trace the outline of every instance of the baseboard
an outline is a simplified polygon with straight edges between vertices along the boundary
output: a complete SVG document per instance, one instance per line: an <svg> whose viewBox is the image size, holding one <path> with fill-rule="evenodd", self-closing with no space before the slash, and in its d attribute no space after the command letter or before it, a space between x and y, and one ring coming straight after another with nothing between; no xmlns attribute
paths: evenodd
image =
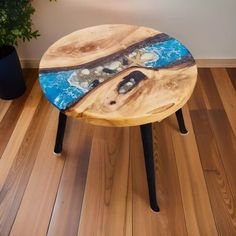
<svg viewBox="0 0 236 236"><path fill-rule="evenodd" d="M39 64L40 60L38 59L20 59L21 64L22 68L38 68L39 66Z"/></svg>
<svg viewBox="0 0 236 236"><path fill-rule="evenodd" d="M236 59L196 59L197 66L200 67L206 67L210 68L215 67L225 67L229 68L236 67Z"/></svg>
<svg viewBox="0 0 236 236"><path fill-rule="evenodd" d="M196 59L196 60L198 67L211 67L209 68L216 67L236 67L236 59ZM36 59L21 59L21 64L23 68L38 68L40 60Z"/></svg>

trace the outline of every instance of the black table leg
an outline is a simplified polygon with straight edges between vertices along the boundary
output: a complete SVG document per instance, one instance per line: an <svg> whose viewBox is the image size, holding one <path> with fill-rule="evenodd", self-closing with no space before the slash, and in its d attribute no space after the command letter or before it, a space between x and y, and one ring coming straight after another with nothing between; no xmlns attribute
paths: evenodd
<svg viewBox="0 0 236 236"><path fill-rule="evenodd" d="M141 130L142 139L144 152L145 164L147 177L149 194L150 205L152 209L153 210L157 212L160 211L160 210L157 203L156 196L155 177L154 161L153 156L153 148L152 129L152 125L150 122L149 124L145 124L140 126Z"/></svg>
<svg viewBox="0 0 236 236"><path fill-rule="evenodd" d="M59 113L58 126L56 140L55 146L54 149L54 153L57 155L61 154L62 150L64 136L64 132L65 132L67 116L63 113L61 112Z"/></svg>
<svg viewBox="0 0 236 236"><path fill-rule="evenodd" d="M184 119L183 116L182 109L178 109L180 110L177 110L175 114L176 114L177 119L179 127L179 130L181 134L187 134L188 132L187 128L186 130Z"/></svg>

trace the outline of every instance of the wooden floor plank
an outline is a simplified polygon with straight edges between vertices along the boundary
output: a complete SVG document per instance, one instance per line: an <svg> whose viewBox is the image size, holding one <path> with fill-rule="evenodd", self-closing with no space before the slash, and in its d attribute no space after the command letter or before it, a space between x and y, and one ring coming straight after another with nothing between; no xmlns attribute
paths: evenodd
<svg viewBox="0 0 236 236"><path fill-rule="evenodd" d="M43 98L39 104L38 108L33 117L30 125L24 137L23 141L10 169L8 175L0 193L0 236L9 235L10 231L20 205L26 187L34 164L37 153L43 137L50 112L50 106L47 101Z"/></svg>
<svg viewBox="0 0 236 236"><path fill-rule="evenodd" d="M208 109L224 109L223 106L221 99L219 94L215 83L210 69L206 68L199 68L198 70L200 79L200 83L202 83L204 90L203 94L205 93L207 97L209 105Z"/></svg>
<svg viewBox="0 0 236 236"><path fill-rule="evenodd" d="M74 119L69 119L67 122L66 132L67 131L64 142L64 149L66 153L66 158L65 165L60 183L56 201L54 205L54 208L48 232L48 236L52 236L77 235L84 192L87 174L88 165L90 154L93 133L94 127Z"/></svg>
<svg viewBox="0 0 236 236"><path fill-rule="evenodd" d="M187 235L187 231L182 200L180 188L179 178L176 163L175 156L173 146L171 140L171 130L178 128L171 126L170 119L166 119L160 123L156 122L153 126L154 158L155 158L156 166L157 186L160 202L160 207L165 211L166 217L167 227L170 235L174 235L177 231L181 235Z"/></svg>
<svg viewBox="0 0 236 236"><path fill-rule="evenodd" d="M202 167L204 171L219 171L222 167L222 163L216 141L214 137L214 134L210 126L208 114L208 111L204 110L192 110L194 111L190 111L191 118L197 143L201 161Z"/></svg>
<svg viewBox="0 0 236 236"><path fill-rule="evenodd" d="M26 91L22 96L18 98L13 100L10 104L10 105L5 114L1 112L3 116L0 120L0 159L3 153L3 152L6 147L7 143L8 143L16 124L18 121L22 111L24 107L24 105L31 91L37 77L37 74L35 70L26 70L24 74L25 75L26 87ZM6 100L6 104L9 104L9 101L7 101ZM5 101L1 100L1 103L5 102ZM40 91L37 92L41 93Z"/></svg>
<svg viewBox="0 0 236 236"><path fill-rule="evenodd" d="M215 110L208 113L209 117L210 124L214 134L219 152L225 169L226 169L226 173L234 196L236 199L236 173L235 169L236 165L236 137L231 129L229 122L226 115L224 111L219 110Z"/></svg>
<svg viewBox="0 0 236 236"><path fill-rule="evenodd" d="M191 235L217 235L216 227L210 203L205 180L201 164L194 134L190 117L187 106L185 106L184 111L185 121L189 131L189 134L184 136L180 134L177 130L172 129L172 138L176 159L180 182L180 186L183 200L183 204L188 234ZM176 123L175 118L172 122Z"/></svg>
<svg viewBox="0 0 236 236"><path fill-rule="evenodd" d="M142 145L139 128L137 127L130 127L130 154L132 170L132 185L133 195L132 193L133 199L133 235L137 236L146 235L161 235L160 232L162 232L165 225L161 224L159 212L158 214L153 212L150 208L149 205L148 191L147 184L147 180L145 172L145 165L144 161ZM161 216L164 212L160 212Z"/></svg>
<svg viewBox="0 0 236 236"><path fill-rule="evenodd" d="M101 127L96 129L95 135L93 141L88 173L81 217L78 235L82 236L85 235L98 235L96 236L108 235L121 236L126 234L126 232L130 232L127 228L127 209L130 209L127 199L129 187L128 181L129 173L129 128L107 128ZM87 226L91 224L91 228Z"/></svg>
<svg viewBox="0 0 236 236"><path fill-rule="evenodd" d="M2 120L9 108L12 102L11 100L5 101L7 100L1 100L0 98L0 124Z"/></svg>
<svg viewBox="0 0 236 236"><path fill-rule="evenodd" d="M198 74L198 79L196 85L196 86L191 97L188 102L188 105L190 110L205 109L210 109L210 105L208 99L208 98L204 90L203 89L202 79Z"/></svg>
<svg viewBox="0 0 236 236"><path fill-rule="evenodd" d="M235 209L236 205L235 202L235 198L232 197L232 193L230 190L228 183L224 181L225 179L221 174L221 173L206 171L205 176L211 201L212 206L215 219L217 228L219 235L223 235L232 236L236 235L236 224Z"/></svg>
<svg viewBox="0 0 236 236"><path fill-rule="evenodd" d="M235 135L236 135L236 92L231 82L227 72L224 68L212 68L211 70L218 90L222 100L224 107L224 109L227 115Z"/></svg>
<svg viewBox="0 0 236 236"><path fill-rule="evenodd" d="M163 121L163 123L156 123L153 130L155 153L154 151L156 171L157 198L161 211L157 213L150 210L146 176L142 144L139 127L132 128L130 148L132 161L133 183L133 235L175 235L177 231L181 235L187 235L187 230L186 228L182 201L178 179L178 176L173 148L171 145L166 146L171 140L169 129L174 128L167 125L168 121Z"/></svg>
<svg viewBox="0 0 236 236"><path fill-rule="evenodd" d="M217 228L219 235L236 235L236 218L234 209L236 208L236 204L229 181L228 174L225 170L230 170L224 167L224 162L227 162L228 157L224 155L224 153L220 152L210 123L209 116L211 116L214 120L218 114L214 111L206 111L201 110L197 111L191 111L191 118L192 120L197 143L206 181L213 212ZM231 146L229 142L229 147L231 150ZM224 111L218 111L221 113ZM226 132L230 132L228 129ZM229 163L233 165L235 163Z"/></svg>
<svg viewBox="0 0 236 236"><path fill-rule="evenodd" d="M39 151L36 158L35 164L33 169L23 198L17 215L10 234L12 236L16 236L20 235L29 236L35 235L40 236L45 236L47 232L48 226L54 203L56 198L57 190L59 185L60 179L64 164L64 157L56 157L53 153L57 123L58 111L54 108L48 120L48 124L40 146Z"/></svg>
<svg viewBox="0 0 236 236"><path fill-rule="evenodd" d="M126 213L125 228L124 235L127 236L132 236L133 234L133 224L132 226L133 218L133 211L132 213L133 207L133 202L132 185L132 164L130 156L129 157L129 168L128 185L127 194L127 198L126 203L127 201L126 208L127 208Z"/></svg>
<svg viewBox="0 0 236 236"><path fill-rule="evenodd" d="M227 68L227 71L229 75L231 82L234 88L235 91L236 89L236 68Z"/></svg>
<svg viewBox="0 0 236 236"><path fill-rule="evenodd" d="M0 160L0 191L7 177L9 171L16 155L21 145L28 128L35 113L37 109L38 104L42 96L42 92L40 92L39 84L38 81L36 81L32 90L29 95L29 96L26 101L21 114L17 122L13 132L9 140Z"/></svg>

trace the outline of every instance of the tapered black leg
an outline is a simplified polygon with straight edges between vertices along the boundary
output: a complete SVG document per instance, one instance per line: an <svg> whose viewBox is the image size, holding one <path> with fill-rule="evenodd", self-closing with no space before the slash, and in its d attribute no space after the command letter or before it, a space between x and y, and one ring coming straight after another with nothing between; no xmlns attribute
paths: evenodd
<svg viewBox="0 0 236 236"><path fill-rule="evenodd" d="M180 109L176 111L176 115L178 123L180 133L183 134L187 134L188 132L187 128L186 130L184 119L183 116L182 109Z"/></svg>
<svg viewBox="0 0 236 236"><path fill-rule="evenodd" d="M56 140L54 149L54 153L57 155L61 154L62 150L64 136L64 132L65 132L67 116L63 113L61 112L59 113L58 126Z"/></svg>
<svg viewBox="0 0 236 236"><path fill-rule="evenodd" d="M157 212L160 211L160 210L157 203L156 196L155 177L154 161L153 156L153 149L152 130L152 124L150 123L148 124L142 125L140 126L141 130L142 139L144 152L145 162L146 171L148 184L149 195L150 205L152 209L153 210Z"/></svg>

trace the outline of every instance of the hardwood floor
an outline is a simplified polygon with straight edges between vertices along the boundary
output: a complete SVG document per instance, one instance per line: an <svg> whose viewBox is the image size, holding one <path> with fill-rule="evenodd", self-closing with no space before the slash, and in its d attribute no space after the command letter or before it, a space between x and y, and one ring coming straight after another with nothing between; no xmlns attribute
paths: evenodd
<svg viewBox="0 0 236 236"><path fill-rule="evenodd" d="M155 214L149 207L146 177L140 132L138 127L124 128L106 128L85 124L71 118L68 119L64 143L64 151L61 157L54 157L53 150L57 125L58 111L49 104L42 94L37 79L37 70L25 69L25 76L28 89L24 96L12 101L0 100L0 236L10 235L15 236L93 236L159 236L171 235L232 236L236 234L236 69L216 68L212 69L202 68L199 72L199 78L193 95L183 110L189 134L185 136L180 135L177 129L177 123L174 115L153 126L154 147L157 189L157 196L161 211Z"/></svg>

